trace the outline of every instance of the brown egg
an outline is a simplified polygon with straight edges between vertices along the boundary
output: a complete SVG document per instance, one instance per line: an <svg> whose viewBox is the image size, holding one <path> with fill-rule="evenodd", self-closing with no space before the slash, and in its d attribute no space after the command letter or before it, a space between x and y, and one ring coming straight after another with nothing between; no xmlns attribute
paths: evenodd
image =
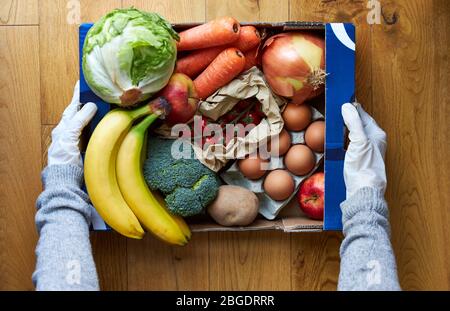
<svg viewBox="0 0 450 311"><path fill-rule="evenodd" d="M239 160L238 162L238 166L242 174L247 178L253 180L261 178L266 172L269 159L262 159L258 154L257 156L253 155L243 159Z"/></svg>
<svg viewBox="0 0 450 311"><path fill-rule="evenodd" d="M325 122L323 121L316 121L312 123L311 123L306 130L305 135L305 141L308 146L314 151L322 153L324 151L325 131Z"/></svg>
<svg viewBox="0 0 450 311"><path fill-rule="evenodd" d="M284 162L288 170L292 173L298 176L306 175L314 168L315 164L315 157L313 153L309 147L305 145L298 144L291 147L284 158Z"/></svg>
<svg viewBox="0 0 450 311"><path fill-rule="evenodd" d="M311 121L312 113L309 105L306 104L296 105L290 102L286 107L282 114L283 119L285 124L285 127L289 130L296 131L300 131L304 129L309 125Z"/></svg>
<svg viewBox="0 0 450 311"><path fill-rule="evenodd" d="M289 133L284 129L283 129L278 136L271 140L268 150L272 156L279 156L283 155L288 151L291 146L291 138Z"/></svg>
<svg viewBox="0 0 450 311"><path fill-rule="evenodd" d="M263 186L266 193L274 200L280 201L285 200L293 193L295 188L295 184L292 176L285 170L278 169L271 172L267 175L264 181L264 185Z"/></svg>

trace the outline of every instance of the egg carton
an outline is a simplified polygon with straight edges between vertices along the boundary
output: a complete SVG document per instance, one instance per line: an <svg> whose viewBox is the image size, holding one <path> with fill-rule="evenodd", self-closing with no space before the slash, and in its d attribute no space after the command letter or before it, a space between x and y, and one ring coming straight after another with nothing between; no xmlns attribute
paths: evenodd
<svg viewBox="0 0 450 311"><path fill-rule="evenodd" d="M277 201L272 199L264 192L263 185L264 180L267 174L256 180L248 180L241 172L236 161L225 171L221 174L221 178L229 185L234 185L246 188L255 193L259 199L259 213L268 220L274 220L279 213L292 199L296 194L302 182L316 171L320 164L324 155L323 153L313 152L315 156L316 164L312 171L306 175L300 176L295 175L286 170L293 177L295 185L295 190L289 198L283 201ZM279 157L271 157L268 167L269 171L277 169L285 169L284 160L284 156ZM305 130L296 132L292 131L288 132L291 138L291 144L304 144L305 142L304 136ZM323 119L325 118L318 110L311 106L312 112L312 122Z"/></svg>

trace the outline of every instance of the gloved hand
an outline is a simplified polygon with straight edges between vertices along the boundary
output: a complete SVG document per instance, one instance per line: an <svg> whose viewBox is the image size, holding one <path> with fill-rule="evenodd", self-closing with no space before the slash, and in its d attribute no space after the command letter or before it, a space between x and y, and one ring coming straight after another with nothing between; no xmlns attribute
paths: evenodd
<svg viewBox="0 0 450 311"><path fill-rule="evenodd" d="M372 117L364 111L360 104L357 103L353 104L347 103L342 106L342 115L349 132L350 143L345 156L344 167L344 176L347 192L347 199L351 197L359 189L365 187L372 187L380 190L383 195L387 184L384 159L387 144L385 132L380 128Z"/></svg>
<svg viewBox="0 0 450 311"><path fill-rule="evenodd" d="M78 144L81 132L93 117L97 110L97 106L93 103L86 103L80 110L79 91L79 80L75 86L72 101L63 113L60 123L56 126L52 132L52 142L48 151L48 166L53 165L71 164L82 167L82 160Z"/></svg>

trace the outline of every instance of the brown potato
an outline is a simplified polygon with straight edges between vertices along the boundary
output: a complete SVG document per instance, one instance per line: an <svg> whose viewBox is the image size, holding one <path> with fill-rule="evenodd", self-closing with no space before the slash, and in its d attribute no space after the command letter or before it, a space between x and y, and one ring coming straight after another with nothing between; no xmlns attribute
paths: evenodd
<svg viewBox="0 0 450 311"><path fill-rule="evenodd" d="M246 226L252 223L258 214L259 208L259 201L256 195L248 189L242 187L230 185L224 185L219 187L218 195L215 200L208 206L207 210L210 216L219 224L225 226Z"/></svg>

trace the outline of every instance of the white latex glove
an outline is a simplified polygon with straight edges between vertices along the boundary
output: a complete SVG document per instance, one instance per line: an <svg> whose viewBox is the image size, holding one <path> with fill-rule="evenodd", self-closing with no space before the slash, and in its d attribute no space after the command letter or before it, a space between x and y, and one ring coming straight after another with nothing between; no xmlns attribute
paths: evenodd
<svg viewBox="0 0 450 311"><path fill-rule="evenodd" d="M82 130L94 116L97 110L97 106L93 103L86 103L80 110L79 91L79 80L75 86L72 100L70 104L63 113L60 123L56 126L52 132L52 142L48 151L48 165L55 165L70 164L82 167L82 160L79 148L79 140Z"/></svg>
<svg viewBox="0 0 450 311"><path fill-rule="evenodd" d="M384 159L387 144L385 132L380 128L372 117L364 111L360 104L357 103L353 104L347 103L342 106L342 115L349 132L350 143L345 156L344 167L344 176L347 192L347 198L350 198L359 189L363 187L372 187L378 189L384 194L387 184Z"/></svg>

